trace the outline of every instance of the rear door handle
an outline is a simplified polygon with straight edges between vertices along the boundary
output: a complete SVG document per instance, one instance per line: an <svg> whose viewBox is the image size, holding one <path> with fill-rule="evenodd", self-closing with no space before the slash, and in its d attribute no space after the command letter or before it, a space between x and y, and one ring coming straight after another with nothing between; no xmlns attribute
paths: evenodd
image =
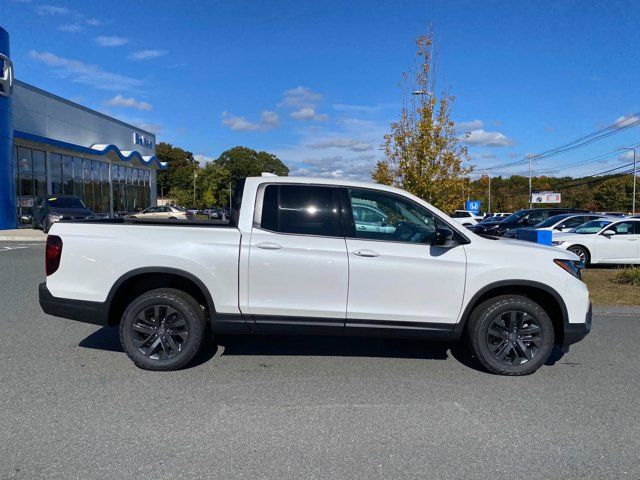
<svg viewBox="0 0 640 480"><path fill-rule="evenodd" d="M377 257L381 255L377 252L372 250L366 249L357 249L359 250L354 250L352 253L355 255L363 257Z"/></svg>
<svg viewBox="0 0 640 480"><path fill-rule="evenodd" d="M257 243L255 246L258 248L268 250L278 250L283 248L282 246L276 243L268 242L260 242L262 243Z"/></svg>

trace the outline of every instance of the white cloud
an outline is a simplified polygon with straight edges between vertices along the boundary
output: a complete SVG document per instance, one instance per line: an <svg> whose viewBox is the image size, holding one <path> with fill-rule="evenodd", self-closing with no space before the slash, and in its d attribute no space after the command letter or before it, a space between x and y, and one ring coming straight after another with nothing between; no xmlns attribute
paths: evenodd
<svg viewBox="0 0 640 480"><path fill-rule="evenodd" d="M366 179L370 178L370 172L374 168L376 160L375 155L361 155L353 157L338 156L320 157L307 157L293 165L290 175L295 176L310 176L326 178Z"/></svg>
<svg viewBox="0 0 640 480"><path fill-rule="evenodd" d="M484 127L484 123L480 120L475 119L475 120L470 121L466 122L458 122L455 124L458 130L461 131L471 131L481 129Z"/></svg>
<svg viewBox="0 0 640 480"><path fill-rule="evenodd" d="M90 26L98 26L102 25L102 21L98 20L100 19L92 18L86 18L85 21L86 24Z"/></svg>
<svg viewBox="0 0 640 480"><path fill-rule="evenodd" d="M360 152L373 150L373 146L371 143L348 138L327 138L327 139L307 145L312 149L318 149L341 148L356 152Z"/></svg>
<svg viewBox="0 0 640 480"><path fill-rule="evenodd" d="M201 154L194 154L194 159L198 162L200 166L204 166L207 162L208 163L212 162L216 160L216 158Z"/></svg>
<svg viewBox="0 0 640 480"><path fill-rule="evenodd" d="M469 145L491 147L497 147L510 146L515 144L514 140L509 138L501 132L494 131L494 132L478 129L470 132L468 136L462 138L463 141Z"/></svg>
<svg viewBox="0 0 640 480"><path fill-rule="evenodd" d="M41 16L54 15L68 15L72 12L68 8L50 5L40 5L35 8L35 13Z"/></svg>
<svg viewBox="0 0 640 480"><path fill-rule="evenodd" d="M127 98L120 94L119 94L107 101L108 105L114 106L130 108L141 110L148 111L152 110L152 105L146 102L138 102L134 97Z"/></svg>
<svg viewBox="0 0 640 480"><path fill-rule="evenodd" d="M38 52L32 49L29 54L30 58L44 63L54 69L54 74L60 78L67 78L73 82L92 86L96 88L107 90L133 90L140 86L143 82L139 79L127 77L119 74L109 72L96 65L86 64L79 61L61 57L49 52Z"/></svg>
<svg viewBox="0 0 640 480"><path fill-rule="evenodd" d="M283 100L277 105L281 107L299 108L304 107L314 106L322 100L322 95L306 87L300 86L295 88L288 90L283 93Z"/></svg>
<svg viewBox="0 0 640 480"><path fill-rule="evenodd" d="M632 161L634 156L634 152L632 150L628 150L619 156L619 159L622 160L627 160Z"/></svg>
<svg viewBox="0 0 640 480"><path fill-rule="evenodd" d="M161 57L169 53L168 50L163 50L158 49L154 50L145 50L137 51L132 53L127 57L129 60L138 61L157 58Z"/></svg>
<svg viewBox="0 0 640 480"><path fill-rule="evenodd" d="M622 116L617 119L614 123L614 128L622 128L627 127L635 123L640 121L640 117L631 115L629 116Z"/></svg>
<svg viewBox="0 0 640 480"><path fill-rule="evenodd" d="M78 23L73 23L69 24L65 24L58 26L58 30L71 33L77 33L81 32L85 30L84 26Z"/></svg>
<svg viewBox="0 0 640 480"><path fill-rule="evenodd" d="M128 43L128 39L122 37L114 36L98 36L93 40L99 45L105 47L116 47L124 45Z"/></svg>
<svg viewBox="0 0 640 480"><path fill-rule="evenodd" d="M362 105L346 104L339 103L331 105L333 109L341 112L345 112L357 114L369 114L373 113L378 112L384 109L395 108L399 109L402 105L395 103L384 103L370 106L366 105Z"/></svg>
<svg viewBox="0 0 640 480"><path fill-rule="evenodd" d="M275 112L269 111L263 111L261 114L261 121L263 125L270 127L274 127L278 126L279 122L279 118L277 114Z"/></svg>
<svg viewBox="0 0 640 480"><path fill-rule="evenodd" d="M306 121L324 121L328 120L328 114L317 114L314 107L303 107L298 110L296 110L290 113L290 117L297 120Z"/></svg>
<svg viewBox="0 0 640 480"><path fill-rule="evenodd" d="M275 112L269 111L263 111L259 122L253 122L248 120L242 116L234 116L225 111L222 115L222 124L227 126L234 131L264 131L272 129L278 126L279 122L279 117Z"/></svg>

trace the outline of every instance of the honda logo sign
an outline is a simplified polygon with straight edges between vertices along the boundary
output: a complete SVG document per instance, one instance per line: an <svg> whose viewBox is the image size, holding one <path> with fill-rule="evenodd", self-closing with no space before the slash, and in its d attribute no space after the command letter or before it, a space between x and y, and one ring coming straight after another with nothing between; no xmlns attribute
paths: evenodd
<svg viewBox="0 0 640 480"><path fill-rule="evenodd" d="M0 96L10 96L12 92L13 82L14 82L13 65L9 58L6 55L0 54Z"/></svg>

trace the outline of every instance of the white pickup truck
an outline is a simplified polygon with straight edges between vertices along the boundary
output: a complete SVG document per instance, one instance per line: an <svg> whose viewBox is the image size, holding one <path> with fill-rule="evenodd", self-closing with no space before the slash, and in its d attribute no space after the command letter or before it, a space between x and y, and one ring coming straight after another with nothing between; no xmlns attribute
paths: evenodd
<svg viewBox="0 0 640 480"><path fill-rule="evenodd" d="M591 309L588 291L581 279L579 259L572 253L528 243L477 236L428 203L404 191L383 185L323 179L264 176L238 181L230 223L197 221L122 219L56 223L51 229L46 248L46 282L40 285L40 303L45 313L105 326L119 326L123 349L138 367L153 370L173 370L187 365L199 351L207 334L237 333L334 334L418 337L450 341L466 337L477 360L493 374L520 375L535 372L548 358L555 343L566 351L569 345L582 339L591 329Z"/></svg>

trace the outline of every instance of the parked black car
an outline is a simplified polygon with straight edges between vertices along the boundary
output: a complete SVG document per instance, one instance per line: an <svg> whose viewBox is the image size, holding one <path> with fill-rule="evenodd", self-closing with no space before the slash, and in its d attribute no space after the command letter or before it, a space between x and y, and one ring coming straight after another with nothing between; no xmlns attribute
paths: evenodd
<svg viewBox="0 0 640 480"><path fill-rule="evenodd" d="M593 213L569 213L550 216L549 218L533 226L528 227L516 228L511 229L505 232L502 236L509 238L518 238L519 232L527 230L547 230L561 232L566 232L570 231L574 228L593 220L604 218L607 216Z"/></svg>
<svg viewBox="0 0 640 480"><path fill-rule="evenodd" d="M499 221L485 221L467 228L477 234L481 234L499 236L503 235L505 232L514 228L530 227L546 220L551 216L569 213L589 213L588 210L561 208L540 208L536 209L530 209L520 210L505 218Z"/></svg>
<svg viewBox="0 0 640 480"><path fill-rule="evenodd" d="M79 197L68 195L51 195L47 196L41 196L36 199L33 210L33 229L42 229L46 234L54 223L63 220L74 220L95 218L95 216L83 202Z"/></svg>

